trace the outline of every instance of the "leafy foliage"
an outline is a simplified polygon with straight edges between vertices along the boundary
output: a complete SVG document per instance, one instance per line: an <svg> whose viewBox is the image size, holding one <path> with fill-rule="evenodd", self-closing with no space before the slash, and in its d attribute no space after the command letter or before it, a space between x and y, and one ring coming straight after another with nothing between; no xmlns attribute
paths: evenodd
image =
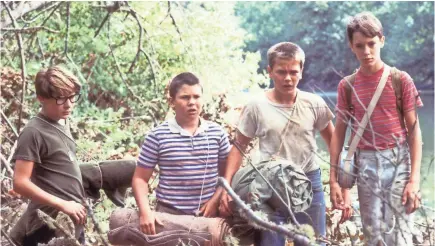
<svg viewBox="0 0 435 246"><path fill-rule="evenodd" d="M346 26L348 18L362 11L369 11L375 14L382 22L386 39L386 44L382 53L384 61L408 72L420 88L433 89L434 65L434 24L434 2L363 2L355 1L333 2L322 2L238 2L236 6L236 15L242 18L242 25L249 33L246 50L254 52L260 51L262 56L260 68L265 69L267 65L267 59L266 54L269 47L278 42L291 41L300 45L305 52L307 61L304 71L303 87L308 88L314 84L328 90L335 90L342 74L351 74L359 65L347 45Z"/></svg>

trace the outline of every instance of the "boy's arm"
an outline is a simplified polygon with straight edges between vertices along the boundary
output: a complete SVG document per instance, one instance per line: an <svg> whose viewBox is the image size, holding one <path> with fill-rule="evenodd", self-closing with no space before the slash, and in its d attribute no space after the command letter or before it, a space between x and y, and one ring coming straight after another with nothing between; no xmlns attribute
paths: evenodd
<svg viewBox="0 0 435 246"><path fill-rule="evenodd" d="M330 181L329 179L330 187L330 199L334 208L339 209L345 209L346 204L345 203L349 198L349 191L345 189L342 190L338 183L337 178L337 172L339 157L341 151L343 146L346 132L347 124L344 120L339 117L336 122L335 129L332 135L330 145Z"/></svg>
<svg viewBox="0 0 435 246"><path fill-rule="evenodd" d="M67 201L53 195L43 190L36 185L31 181L31 177L34 165L34 161L20 160L16 160L15 166L14 181L13 179L14 190L18 193L38 203L50 206L59 210L65 213L71 217L78 224L84 224L86 220L86 211L85 207L81 204L74 201Z"/></svg>
<svg viewBox="0 0 435 246"><path fill-rule="evenodd" d="M238 144L237 145L244 153L252 139L243 135L243 134L238 131L236 131L235 143L233 145L228 156L227 160L227 164L225 170L224 177L231 186L232 179L234 175L238 170L242 164L243 158L242 154L239 149L234 145ZM230 207L229 209L229 204L230 198L225 190L221 192L223 192L222 199L219 209L222 216L233 214L232 213Z"/></svg>
<svg viewBox="0 0 435 246"><path fill-rule="evenodd" d="M408 134L408 142L410 150L411 168L411 172L410 179L405 188L403 193L402 200L403 205L407 204L406 211L408 214L413 212L419 207L420 203L420 196L419 192L420 180L420 169L422 157L422 139L418 116L415 110L412 110L404 113L404 117Z"/></svg>
<svg viewBox="0 0 435 246"><path fill-rule="evenodd" d="M140 228L143 233L150 235L156 234L155 226L155 222L160 224L162 223L155 218L153 213L150 208L149 203L148 197L149 191L149 187L148 183L153 173L154 169L152 168L144 168L137 165L132 179L132 187L134 195L137 205L139 209L140 221Z"/></svg>

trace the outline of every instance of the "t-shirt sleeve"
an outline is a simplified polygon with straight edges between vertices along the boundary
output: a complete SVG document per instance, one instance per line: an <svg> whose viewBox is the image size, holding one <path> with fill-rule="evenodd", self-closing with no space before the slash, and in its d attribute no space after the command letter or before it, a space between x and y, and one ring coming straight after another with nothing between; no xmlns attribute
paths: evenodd
<svg viewBox="0 0 435 246"><path fill-rule="evenodd" d="M317 106L316 109L316 121L314 126L317 130L322 131L334 117L334 116L332 112L329 108L324 99L319 97L319 101Z"/></svg>
<svg viewBox="0 0 435 246"><path fill-rule="evenodd" d="M218 157L219 161L225 160L227 157L229 153L230 149L230 144L228 136L228 135L222 128L221 140L220 138L219 145L219 152Z"/></svg>
<svg viewBox="0 0 435 246"><path fill-rule="evenodd" d="M422 107L423 105L421 98L418 92L412 79L409 74L403 71L401 72L402 90L402 97L403 112L407 112Z"/></svg>
<svg viewBox="0 0 435 246"><path fill-rule="evenodd" d="M39 132L36 128L30 127L25 127L20 134L17 143L17 147L14 153L12 160L16 161L17 160L21 160L32 161L36 163L41 163L41 156L43 145L43 140Z"/></svg>
<svg viewBox="0 0 435 246"><path fill-rule="evenodd" d="M144 142L141 148L137 162L137 165L146 168L153 168L157 165L159 157L159 141L155 134L151 131L146 137Z"/></svg>
<svg viewBox="0 0 435 246"><path fill-rule="evenodd" d="M348 103L346 99L346 95L345 84L346 82L343 78L338 85L337 92L337 101L335 109L335 113L337 116L337 120L344 120L347 118L344 116L348 115Z"/></svg>
<svg viewBox="0 0 435 246"><path fill-rule="evenodd" d="M251 138L255 138L257 134L257 130L258 126L257 121L257 111L254 103L248 103L243 109L240 115L239 121L237 127L238 131L245 136Z"/></svg>

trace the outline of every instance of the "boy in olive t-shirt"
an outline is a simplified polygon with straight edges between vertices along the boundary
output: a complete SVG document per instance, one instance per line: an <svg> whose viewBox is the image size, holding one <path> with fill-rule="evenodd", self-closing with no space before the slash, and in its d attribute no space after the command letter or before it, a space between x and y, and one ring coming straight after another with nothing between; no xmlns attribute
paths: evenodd
<svg viewBox="0 0 435 246"><path fill-rule="evenodd" d="M71 217L76 227L76 238L84 244L84 237L83 226L86 220L86 210L83 204L85 194L83 189L81 173L75 157L75 143L66 125L75 103L79 99L81 86L77 78L68 71L58 66L41 70L36 76L35 87L38 101L41 103L42 107L38 115L31 119L20 134L17 144L17 148L13 156L15 162L14 187L15 191L31 200L25 212L11 231L10 236L17 244L26 246L41 243L46 243L54 237L54 231L37 217L37 208L55 218L60 210Z"/></svg>

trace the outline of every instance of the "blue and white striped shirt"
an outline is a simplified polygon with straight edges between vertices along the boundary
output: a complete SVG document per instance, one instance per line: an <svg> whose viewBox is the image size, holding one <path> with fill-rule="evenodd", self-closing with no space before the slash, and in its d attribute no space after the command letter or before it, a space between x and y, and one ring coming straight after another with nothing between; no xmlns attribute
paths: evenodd
<svg viewBox="0 0 435 246"><path fill-rule="evenodd" d="M200 125L193 136L178 125L175 119L171 119L154 128L146 137L141 149L138 160L137 165L146 168L154 168L158 163L160 170L160 176L156 194L158 200L190 214L194 213L198 207L199 203L204 204L212 197L216 189L218 174L218 162L226 159L230 150L230 146L227 133L216 123L200 119Z"/></svg>

